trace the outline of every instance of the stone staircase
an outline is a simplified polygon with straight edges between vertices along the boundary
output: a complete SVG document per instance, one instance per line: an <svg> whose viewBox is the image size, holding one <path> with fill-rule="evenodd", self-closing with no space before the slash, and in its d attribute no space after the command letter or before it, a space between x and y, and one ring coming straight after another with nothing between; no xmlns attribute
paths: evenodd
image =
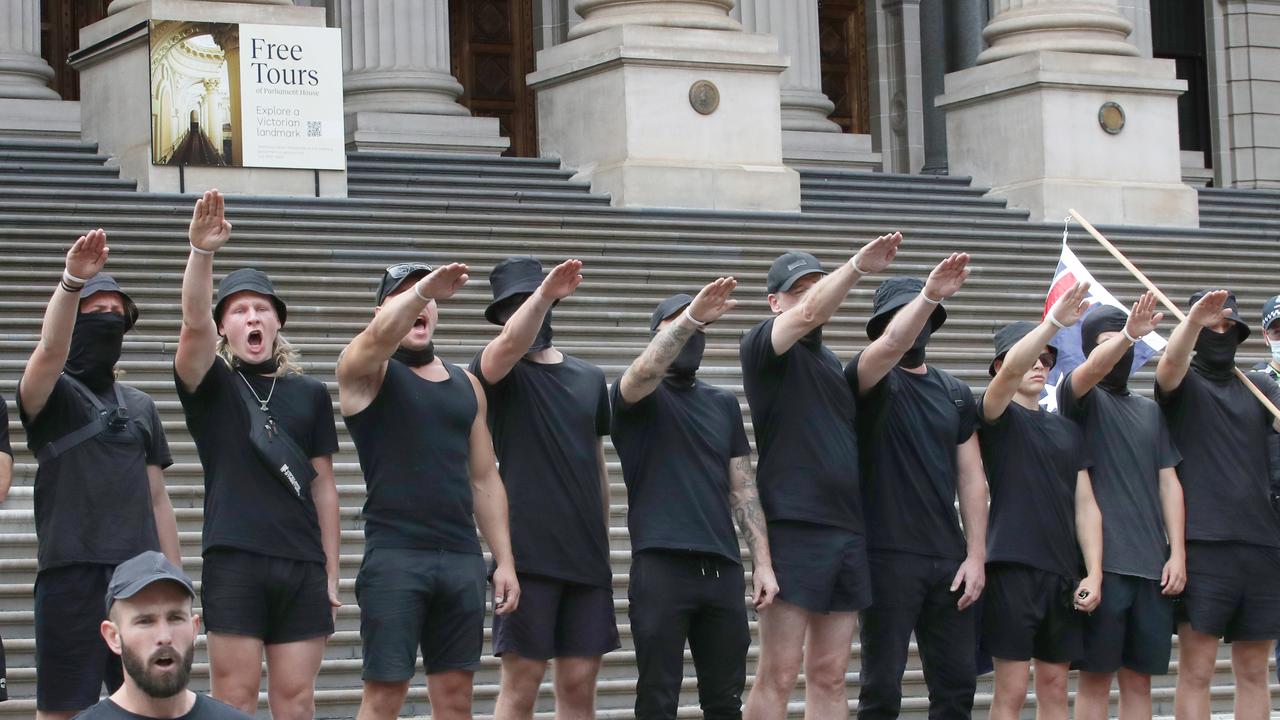
<svg viewBox="0 0 1280 720"><path fill-rule="evenodd" d="M327 382L336 401L333 366L339 351L366 323L382 267L403 259L468 262L474 280L442 308L437 350L448 360L464 364L496 333L480 314L490 296L485 278L494 263L512 254L533 254L550 263L569 256L583 259L585 282L555 313L557 346L601 366L613 382L648 341L647 316L656 302L674 291L692 291L718 274L737 276L739 307L710 333L702 377L742 394L736 340L768 312L763 285L769 262L784 249L808 249L833 266L869 237L899 228L908 238L892 273L923 274L952 249L973 254L974 274L963 292L948 304L951 319L932 345L929 359L982 389L993 329L1006 321L1036 317L1057 260L1062 228L1028 223L1025 214L985 197L964 178L877 175L831 171L803 175L803 214L776 214L615 209L552 160L360 153L349 157L350 199L228 198L234 240L218 257L216 273L251 264L270 273L291 310L287 335L300 347L307 372ZM13 491L0 509L0 630L8 655L10 702L0 704L0 717L32 714L34 687L31 592L36 564L31 484L36 470L13 406L18 377L39 333L41 316L71 240L91 227L107 228L112 252L108 268L139 303L143 317L126 341L122 365L128 381L156 397L176 462L165 474L178 518L185 567L198 581L203 478L172 386L171 365L179 321L178 299L192 196L136 193L90 144L0 139L0 395L9 400L17 465ZM1278 285L1261 261L1274 251L1280 217L1275 194L1210 191L1203 196L1205 225L1199 232L1133 228L1103 230L1176 299L1203 285L1225 283L1235 290L1250 321ZM334 461L342 507L342 593L344 602L317 686L319 717L353 717L360 700L358 614L352 591L362 549L359 512L365 492L352 444L339 419L341 448ZM629 557L624 490L616 457L610 451L614 596L624 649L606 656L598 692L602 718L630 718L636 680L625 598ZM859 287L824 337L843 359L862 346L875 278ZM1078 228L1072 227L1071 244L1099 279L1120 297L1133 296L1138 286ZM499 677L497 660L488 656L476 677L475 710L484 717L492 712ZM905 715L927 717L927 695L914 649L905 684ZM1232 692L1228 654L1219 659L1214 695L1216 712L1229 712ZM681 716L698 717L692 665L687 662ZM1156 680L1157 714L1172 714L1173 676ZM429 713L420 675L403 710L407 717ZM1241 362L1261 359L1266 350L1254 334ZM976 711L982 716L990 703L990 678L980 685ZM207 688L208 668L201 648L193 684ZM848 685L855 700L859 649L855 643ZM537 708L546 717L553 706L550 685L545 685ZM802 686L793 697L791 716L802 715Z"/></svg>

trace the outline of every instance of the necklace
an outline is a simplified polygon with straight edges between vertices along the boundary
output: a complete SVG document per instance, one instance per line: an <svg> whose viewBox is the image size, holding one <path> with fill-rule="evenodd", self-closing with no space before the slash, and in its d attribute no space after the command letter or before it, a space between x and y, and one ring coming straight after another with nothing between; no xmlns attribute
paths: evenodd
<svg viewBox="0 0 1280 720"><path fill-rule="evenodd" d="M267 413L269 402L274 392L278 376L274 376L271 387L265 399L259 396L242 372L237 372L250 390L254 397L258 402L262 411Z"/></svg>

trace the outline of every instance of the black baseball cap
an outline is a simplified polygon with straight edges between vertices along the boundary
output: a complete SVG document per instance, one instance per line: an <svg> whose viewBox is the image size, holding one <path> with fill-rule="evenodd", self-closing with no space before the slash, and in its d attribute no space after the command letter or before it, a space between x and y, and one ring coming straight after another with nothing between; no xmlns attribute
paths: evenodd
<svg viewBox="0 0 1280 720"><path fill-rule="evenodd" d="M661 322L672 316L685 308L692 303L694 298L687 294L682 293L671 296L660 302L651 315L650 322L650 331L656 331Z"/></svg>
<svg viewBox="0 0 1280 720"><path fill-rule="evenodd" d="M1251 334L1251 330L1240 314L1236 297L1230 290L1223 306L1229 310L1227 317L1235 322L1238 331L1237 344L1243 343ZM1189 306L1193 306L1208 293L1214 292L1220 288L1203 288L1192 294L1189 300Z"/></svg>
<svg viewBox="0 0 1280 720"><path fill-rule="evenodd" d="M1001 328L995 333L994 342L996 353L989 366L989 374L992 378L996 375L995 362L1004 358L1009 350L1020 340L1038 327L1039 323L1027 321L1019 321L1007 325ZM1056 360L1059 354L1058 348L1050 342L1045 344Z"/></svg>
<svg viewBox="0 0 1280 720"><path fill-rule="evenodd" d="M433 267L425 263L407 262L389 266L385 270L376 293L376 306L380 306L384 303L385 299L406 283L425 276L433 271Z"/></svg>
<svg viewBox="0 0 1280 720"><path fill-rule="evenodd" d="M872 314L866 325L867 337L874 340L880 336L896 312L903 306L909 303L924 290L924 282L916 277L896 276L883 281L874 294ZM935 332L942 327L948 317L943 305L937 304L930 315L931 331Z"/></svg>
<svg viewBox="0 0 1280 720"><path fill-rule="evenodd" d="M498 325L503 325L498 319L498 312L505 303L521 299L519 296L531 294L540 287L544 276L543 266L536 258L529 256L519 256L505 259L497 264L490 273L489 280L494 299L486 308L484 315L488 322Z"/></svg>
<svg viewBox="0 0 1280 720"><path fill-rule="evenodd" d="M220 322L224 304L231 295L244 291L253 292L268 297L274 305L282 328L287 321L287 306L275 292L271 280L265 273L253 268L241 268L226 275L219 283L213 311L215 322Z"/></svg>
<svg viewBox="0 0 1280 720"><path fill-rule="evenodd" d="M772 293L788 291L800 277L813 273L826 274L820 262L812 254L801 251L792 251L779 256L772 264L767 276L767 292Z"/></svg>
<svg viewBox="0 0 1280 720"><path fill-rule="evenodd" d="M108 274L99 272L86 282L80 292L79 298L83 300L95 294L102 292L114 292L120 295L125 306L126 326L126 332L134 326L139 316L138 308L130 296L123 291L115 279Z"/></svg>
<svg viewBox="0 0 1280 720"><path fill-rule="evenodd" d="M1263 305L1262 318L1262 326L1264 330L1269 329L1271 325L1280 319L1280 294L1267 299Z"/></svg>
<svg viewBox="0 0 1280 720"><path fill-rule="evenodd" d="M129 598L154 582L167 581L180 585L193 600L196 596L192 582L182 570L171 563L162 553L155 551L144 551L116 567L111 578L106 595L106 610L109 611L116 600Z"/></svg>

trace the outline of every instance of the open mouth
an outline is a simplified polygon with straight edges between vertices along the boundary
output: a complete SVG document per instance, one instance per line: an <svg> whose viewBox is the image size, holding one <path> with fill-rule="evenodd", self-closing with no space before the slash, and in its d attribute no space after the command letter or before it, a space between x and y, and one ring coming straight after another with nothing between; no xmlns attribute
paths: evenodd
<svg viewBox="0 0 1280 720"><path fill-rule="evenodd" d="M176 667L180 658L176 652L170 649L163 649L156 652L152 659L152 665L161 670L168 670Z"/></svg>
<svg viewBox="0 0 1280 720"><path fill-rule="evenodd" d="M425 319L419 316L415 321L413 327L414 331L427 329L427 324Z"/></svg>
<svg viewBox="0 0 1280 720"><path fill-rule="evenodd" d="M247 337L247 343L251 352L258 352L263 346L263 333L259 330L251 330Z"/></svg>

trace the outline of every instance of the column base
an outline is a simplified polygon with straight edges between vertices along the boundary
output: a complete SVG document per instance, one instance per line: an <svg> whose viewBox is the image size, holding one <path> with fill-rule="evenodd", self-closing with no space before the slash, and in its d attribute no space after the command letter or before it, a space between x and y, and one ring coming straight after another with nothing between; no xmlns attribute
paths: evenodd
<svg viewBox="0 0 1280 720"><path fill-rule="evenodd" d="M1110 225L1198 227L1198 192L1184 183L1140 183L1117 181L1045 178L1023 184L993 187L987 196L1006 198L1010 206L1029 210L1031 222L1061 223L1071 209L1075 209L1094 225Z"/></svg>
<svg viewBox="0 0 1280 720"><path fill-rule="evenodd" d="M593 192L610 194L613 206L656 208L687 208L720 210L799 211L800 182L798 173L785 167L681 165L674 161L655 163L640 161L625 161L619 165L596 167L575 177L589 177ZM796 198L794 205L788 198Z"/></svg>
<svg viewBox="0 0 1280 720"><path fill-rule="evenodd" d="M432 115L364 111L346 115L345 122L347 148L352 150L367 151L432 152L497 156L503 153L510 145L509 139L501 136L498 119L481 117Z"/></svg>
<svg viewBox="0 0 1280 720"><path fill-rule="evenodd" d="M36 138L69 139L79 140L81 135L81 116L80 103L75 101L10 99L0 99L0 132L7 136L16 136Z"/></svg>
<svg viewBox="0 0 1280 720"><path fill-rule="evenodd" d="M787 165L794 168L844 169L874 172L882 170L882 154L872 151L872 137L868 135L841 133L796 131L784 130L782 136L783 158Z"/></svg>

